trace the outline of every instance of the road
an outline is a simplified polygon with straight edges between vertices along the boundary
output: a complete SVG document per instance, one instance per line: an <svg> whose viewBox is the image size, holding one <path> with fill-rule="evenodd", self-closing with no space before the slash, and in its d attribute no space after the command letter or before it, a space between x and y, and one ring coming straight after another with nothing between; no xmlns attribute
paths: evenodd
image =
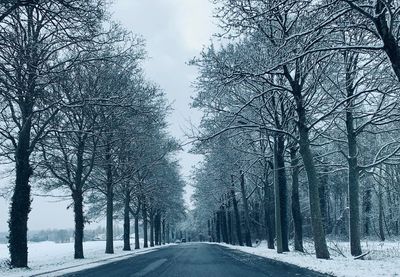
<svg viewBox="0 0 400 277"><path fill-rule="evenodd" d="M183 244L159 249L159 250L120 261L114 262L94 268L66 275L64 276L73 277L109 277L113 276L120 277L197 277L271 277L290 277L294 276L309 277L327 277L327 276L294 266L270 260L238 251L232 250L219 245L195 243Z"/></svg>

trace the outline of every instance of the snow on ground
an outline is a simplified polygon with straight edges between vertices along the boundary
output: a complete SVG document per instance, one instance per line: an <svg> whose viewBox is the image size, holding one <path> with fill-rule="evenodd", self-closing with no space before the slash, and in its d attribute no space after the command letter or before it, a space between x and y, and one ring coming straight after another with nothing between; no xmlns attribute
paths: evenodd
<svg viewBox="0 0 400 277"><path fill-rule="evenodd" d="M137 255L147 253L164 246L159 246L151 248L143 249L143 241L141 241L141 249L129 251L122 251L123 245L123 241L114 241L114 248L115 254L105 254L105 241L89 241L84 243L84 253L85 259L76 261L73 257L74 251L73 243L57 243L51 242L29 243L28 249L29 251L29 265L30 269L9 269L7 266L7 261L9 258L9 252L6 244L0 244L0 276L20 277L36 275L49 276L55 276L98 266L106 263L124 259Z"/></svg>
<svg viewBox="0 0 400 277"><path fill-rule="evenodd" d="M239 246L225 245L227 247L249 253L275 260L284 262L304 267L320 272L340 277L363 277L367 276L374 277L389 277L400 276L400 241L388 241L384 242L372 241L362 241L362 247L363 253L370 251L370 254L366 256L364 260L355 260L350 254L349 242L328 241L328 245L331 256L331 260L323 260L315 258L312 242L304 242L306 253L294 252L294 251L277 255L276 250L267 249L267 243L262 241L260 245L253 247L243 247Z"/></svg>

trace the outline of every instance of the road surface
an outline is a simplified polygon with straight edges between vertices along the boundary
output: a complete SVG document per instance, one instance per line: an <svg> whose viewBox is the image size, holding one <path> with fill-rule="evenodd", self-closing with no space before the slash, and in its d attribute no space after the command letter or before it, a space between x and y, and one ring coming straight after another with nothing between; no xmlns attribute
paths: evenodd
<svg viewBox="0 0 400 277"><path fill-rule="evenodd" d="M114 262L94 268L70 274L63 276L74 277L108 277L112 276L119 277L196 277L286 277L298 276L305 277L327 277L327 276L294 266L289 265L266 259L260 257L229 249L219 245L195 243L187 243L174 246L159 249L159 250L120 261Z"/></svg>

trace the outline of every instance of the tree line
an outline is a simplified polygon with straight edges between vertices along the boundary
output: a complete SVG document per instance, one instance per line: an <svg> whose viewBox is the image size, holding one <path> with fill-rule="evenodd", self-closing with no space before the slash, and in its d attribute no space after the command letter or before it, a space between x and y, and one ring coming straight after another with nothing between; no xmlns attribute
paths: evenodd
<svg viewBox="0 0 400 277"><path fill-rule="evenodd" d="M192 151L205 155L204 161L194 173L196 191L194 196L197 206L195 213L200 229L213 241L251 245L255 239L267 239L269 248L276 248L279 253L289 251L289 239L293 239L295 251L304 251L303 236L313 237L316 258L329 259L330 255L326 239L326 235L339 236L349 240L352 256L362 255L361 237L376 236L383 241L388 236L399 235L399 217L396 211L400 208L399 171L399 52L399 1L337 0L261 0L257 1L237 0L213 1L216 8L215 15L221 27L220 44L207 47L191 63L199 69L199 76L196 83L197 94L192 105L205 112L200 127L192 136L198 140Z"/></svg>
<svg viewBox="0 0 400 277"><path fill-rule="evenodd" d="M15 183L9 187L11 198L9 225L9 246L11 267L28 267L28 255L27 225L32 199L32 188L60 194L71 199L75 225L74 234L74 258L83 258L84 225L94 218L106 218L106 253L113 253L113 222L116 218L124 221L124 250L130 250L130 235L131 217L135 223L135 248L139 248L139 219L143 222L144 248L168 241L177 222L184 212L182 196L184 183L179 172L179 166L174 156L180 149L179 142L168 134L166 118L170 110L164 92L156 85L145 78L142 63L146 57L143 39L128 32L109 18L107 1L99 0L7 0L0 3L0 150L2 163L9 164Z"/></svg>

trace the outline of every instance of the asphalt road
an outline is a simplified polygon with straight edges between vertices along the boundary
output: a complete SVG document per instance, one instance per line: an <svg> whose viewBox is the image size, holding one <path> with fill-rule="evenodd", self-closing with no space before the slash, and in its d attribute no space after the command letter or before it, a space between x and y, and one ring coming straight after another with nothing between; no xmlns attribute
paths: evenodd
<svg viewBox="0 0 400 277"><path fill-rule="evenodd" d="M159 250L120 261L114 262L94 268L66 275L64 276L73 277L126 277L137 277L141 276L150 277L262 277L287 277L291 276L314 277L327 277L327 276L298 267L270 260L238 251L232 250L222 246L216 245L196 243L189 243L178 245L159 249Z"/></svg>

